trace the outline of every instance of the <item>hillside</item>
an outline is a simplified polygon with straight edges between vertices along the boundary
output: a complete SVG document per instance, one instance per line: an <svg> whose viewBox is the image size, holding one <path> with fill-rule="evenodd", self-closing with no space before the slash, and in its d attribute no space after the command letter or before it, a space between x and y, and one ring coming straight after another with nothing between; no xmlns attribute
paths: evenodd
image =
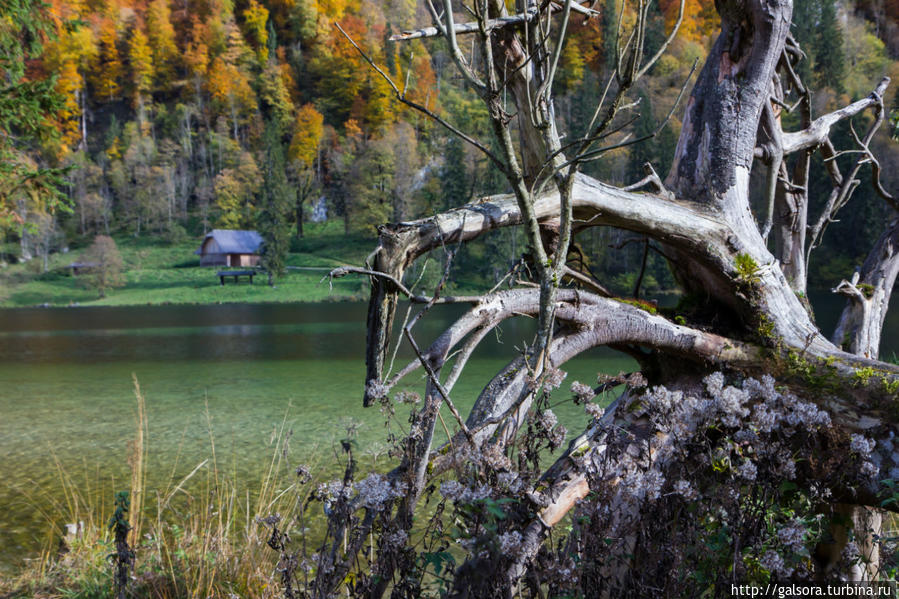
<svg viewBox="0 0 899 599"><path fill-rule="evenodd" d="M388 41L391 34L431 20L423 5L403 0L380 3L370 0L53 0L28 27L12 32L11 40L28 41L32 27L45 31L43 43L25 46L18 60L22 84L45 82L56 94L42 117L0 125L15 133L4 155L13 172L23 168L22 186L12 180L0 190L0 241L6 240L0 264L40 261L29 269L42 275L18 301L12 288L0 292L10 303L58 303L51 271L68 261L63 249L85 247L97 233L135 240L136 247L164 247L168 239L198 238L211 227L276 229L282 247L308 233L310 216L329 219L331 234L373 238L376 224L425 216L504 189L503 178L479 152L396 100L387 82L369 68L339 31L338 24L414 100L472 136L491 144L485 111L458 75L440 40ZM898 2L808 0L797 4L793 33L806 54L800 73L813 86L815 115L869 94L882 75L899 75L899 6ZM696 60L707 54L717 23L713 0L689 0L678 37L638 88L617 129L619 136L645 136L663 121ZM589 121L591 108L608 75L618 2L606 0L598 17L574 23L555 79L558 116L563 129L574 135ZM879 233L889 208L864 184L855 191L854 208L830 227L811 270L811 285L830 288L850 273L863 257L866 240ZM622 186L641 178L645 161L664 174L670 165L683 111L678 110L652 142L620 149L584 166L585 173ZM633 286L642 251L627 232L600 227L579 239L584 259L592 271L623 292ZM520 255L524 244L513 234L492 235L458 257L459 264L485 284L493 284ZM886 189L899 189L899 148L884 126L870 145L880 160ZM677 2L663 0L651 6L646 48L658 47L676 19ZM645 287L656 291L674 286L664 259L650 252ZM813 212L826 201L830 188L823 164L817 158L810 179ZM172 280L171 301L182 296L183 273L158 275L158 288ZM834 139L851 148L852 128L841 124ZM21 264L3 276L7 283L23 280ZM478 258L486 253L502 257L491 266ZM896 109L899 96L890 88L887 103ZM62 299L81 302L86 297L73 291ZM147 280L132 269L133 285Z"/></svg>

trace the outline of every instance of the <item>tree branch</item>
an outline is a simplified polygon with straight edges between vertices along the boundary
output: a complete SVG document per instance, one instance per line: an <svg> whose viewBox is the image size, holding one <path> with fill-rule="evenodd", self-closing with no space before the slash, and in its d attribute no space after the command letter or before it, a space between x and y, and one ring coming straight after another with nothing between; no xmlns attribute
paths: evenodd
<svg viewBox="0 0 899 599"><path fill-rule="evenodd" d="M783 137L783 153L788 155L798 151L813 148L824 143L829 136L831 128L840 121L853 116L872 106L882 105L882 98L890 81L890 77L884 77L870 95L841 109L815 119L809 128L796 132L784 132Z"/></svg>
<svg viewBox="0 0 899 599"><path fill-rule="evenodd" d="M539 16L539 11L534 7L525 12L487 20L486 27L488 31L521 24L532 21ZM416 39L444 36L444 30L436 27L424 27L419 29L405 30L398 34L392 35L388 40L396 42L408 41ZM457 35L475 33L479 32L479 24L475 22L455 24L454 30ZM600 13L580 3L572 2L571 11L589 17L597 17ZM564 9L557 3L550 3L550 10L557 12Z"/></svg>

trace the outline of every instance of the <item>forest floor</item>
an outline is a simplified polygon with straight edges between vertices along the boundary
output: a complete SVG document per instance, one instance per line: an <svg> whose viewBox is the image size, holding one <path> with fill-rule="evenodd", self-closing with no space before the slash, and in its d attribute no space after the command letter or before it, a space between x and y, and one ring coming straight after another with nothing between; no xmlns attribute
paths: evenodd
<svg viewBox="0 0 899 599"><path fill-rule="evenodd" d="M69 264L80 261L89 241L64 253L55 253L50 256L47 272L42 272L41 260L36 258L27 262L0 267L0 307L239 303L349 301L367 299L368 281L363 277L347 277L330 283L321 280L329 270L341 265L360 265L376 245L376 240L357 235L344 235L342 221L307 225L305 239L293 241L287 263L290 268L287 275L270 287L264 272L255 277L252 286L243 277L238 285L229 280L223 287L215 273L224 267L201 267L194 251L200 246L200 238L174 242L155 237L114 236L124 263L124 286L108 290L105 298L99 299L97 291L86 284L86 278L72 275Z"/></svg>

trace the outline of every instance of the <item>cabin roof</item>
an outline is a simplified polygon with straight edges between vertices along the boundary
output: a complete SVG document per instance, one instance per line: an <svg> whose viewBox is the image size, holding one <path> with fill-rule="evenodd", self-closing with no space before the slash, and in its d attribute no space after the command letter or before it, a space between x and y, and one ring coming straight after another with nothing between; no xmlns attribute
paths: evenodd
<svg viewBox="0 0 899 599"><path fill-rule="evenodd" d="M254 254L258 253L263 238L255 231L239 230L214 229L208 233L201 244L200 248L194 253L203 255L203 248L210 239L214 239L219 249L217 253L232 254Z"/></svg>

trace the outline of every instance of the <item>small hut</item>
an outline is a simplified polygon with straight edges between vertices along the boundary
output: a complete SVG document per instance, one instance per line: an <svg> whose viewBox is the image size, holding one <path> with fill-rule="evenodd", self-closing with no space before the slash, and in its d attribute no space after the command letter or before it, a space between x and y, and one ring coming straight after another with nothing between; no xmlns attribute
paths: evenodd
<svg viewBox="0 0 899 599"><path fill-rule="evenodd" d="M206 235L199 249L194 252L200 256L200 266L218 265L232 267L241 267L256 266L260 258L259 253L263 239L256 231L214 229Z"/></svg>
<svg viewBox="0 0 899 599"><path fill-rule="evenodd" d="M99 266L99 263L95 262L73 262L67 266L72 270L72 276L78 276L82 274L86 273Z"/></svg>

